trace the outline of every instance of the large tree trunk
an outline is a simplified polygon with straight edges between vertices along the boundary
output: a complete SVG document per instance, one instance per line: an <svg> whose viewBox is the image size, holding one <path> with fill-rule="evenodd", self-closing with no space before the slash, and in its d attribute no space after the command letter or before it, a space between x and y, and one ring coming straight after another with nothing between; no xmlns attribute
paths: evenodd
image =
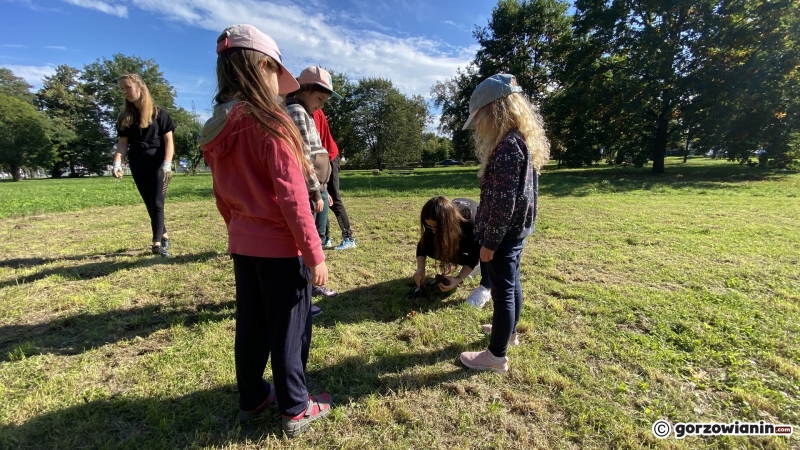
<svg viewBox="0 0 800 450"><path fill-rule="evenodd" d="M12 180L16 182L21 180L20 173L20 171L21 167L19 166L11 165L11 170Z"/></svg>
<svg viewBox="0 0 800 450"><path fill-rule="evenodd" d="M651 173L658 174L664 174L664 168L668 135L668 124L667 116L662 114L658 117L657 122L656 139L655 139L653 155L652 154L653 165Z"/></svg>

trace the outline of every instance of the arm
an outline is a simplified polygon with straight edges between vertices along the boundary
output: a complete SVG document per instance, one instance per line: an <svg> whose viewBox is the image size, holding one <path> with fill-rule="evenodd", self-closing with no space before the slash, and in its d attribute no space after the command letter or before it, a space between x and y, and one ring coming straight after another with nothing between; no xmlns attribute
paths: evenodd
<svg viewBox="0 0 800 450"><path fill-rule="evenodd" d="M486 187L490 190L488 197L490 199L487 205L480 205L487 208L483 247L493 253L504 237L509 228L514 211L518 188L522 171L525 161L524 150L513 140L506 138L499 144L493 156L493 165L494 171L491 185ZM481 260L486 261L484 253L482 248L481 253Z"/></svg>
<svg viewBox="0 0 800 450"><path fill-rule="evenodd" d="M124 157L127 156L128 146L128 137L119 137L113 159L113 165L112 174L117 178L121 178L122 176L121 162Z"/></svg>
<svg viewBox="0 0 800 450"><path fill-rule="evenodd" d="M165 162L169 162L171 164L174 154L174 143L173 132L169 131L162 136L165 141Z"/></svg>

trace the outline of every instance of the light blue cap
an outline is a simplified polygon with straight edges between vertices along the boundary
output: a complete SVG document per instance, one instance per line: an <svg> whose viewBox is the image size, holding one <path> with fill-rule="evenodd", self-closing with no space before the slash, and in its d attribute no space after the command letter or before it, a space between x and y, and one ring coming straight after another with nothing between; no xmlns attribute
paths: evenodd
<svg viewBox="0 0 800 450"><path fill-rule="evenodd" d="M516 93L522 92L522 87L511 84L515 77L509 74L495 74L479 84L473 92L470 99L469 110L470 114L462 129L464 130L474 128L474 119L478 111L485 106L500 98Z"/></svg>

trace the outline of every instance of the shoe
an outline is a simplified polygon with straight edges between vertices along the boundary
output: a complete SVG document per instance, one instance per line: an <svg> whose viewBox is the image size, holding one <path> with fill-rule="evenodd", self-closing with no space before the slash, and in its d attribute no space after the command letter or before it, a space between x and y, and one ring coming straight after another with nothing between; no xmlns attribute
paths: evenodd
<svg viewBox="0 0 800 450"><path fill-rule="evenodd" d="M490 290L483 286L477 286L470 294L466 300L467 304L475 308L480 309L491 299L491 295Z"/></svg>
<svg viewBox="0 0 800 450"><path fill-rule="evenodd" d="M490 370L499 373L504 374L508 372L508 357L504 357L497 359L487 350L480 352L465 352L461 353L460 358L461 361L466 367L477 370Z"/></svg>
<svg viewBox="0 0 800 450"><path fill-rule="evenodd" d="M352 238L345 238L340 245L337 246L333 249L338 250L345 250L349 249L356 248L356 243L354 239Z"/></svg>
<svg viewBox="0 0 800 450"><path fill-rule="evenodd" d="M312 318L322 314L322 309L315 305L311 305L310 312L310 314Z"/></svg>
<svg viewBox="0 0 800 450"><path fill-rule="evenodd" d="M323 418L330 412L332 401L332 396L327 393L323 393L316 396L309 396L306 410L302 413L293 417L282 415L282 429L290 439L298 436L303 433L310 424L314 421Z"/></svg>
<svg viewBox="0 0 800 450"><path fill-rule="evenodd" d="M240 423L244 424L249 422L253 420L268 406L276 402L276 395L275 391L274 386L270 385L269 393L267 397L261 405L254 409L249 411L241 410L239 411L238 416ZM262 383L266 383L266 382L262 380Z"/></svg>
<svg viewBox="0 0 800 450"><path fill-rule="evenodd" d="M161 247L165 250L169 250L171 246L171 242L169 238L163 237L162 236L161 243Z"/></svg>
<svg viewBox="0 0 800 450"><path fill-rule="evenodd" d="M513 332L511 336L509 341L509 345L514 346L518 346L519 342L518 337L516 332ZM482 326L482 332L487 335L491 335L492 328L492 324L485 324L483 325Z"/></svg>
<svg viewBox="0 0 800 450"><path fill-rule="evenodd" d="M335 247L332 240L329 238L326 239L328 240L325 240L322 246L323 249L331 249L335 248Z"/></svg>
<svg viewBox="0 0 800 450"><path fill-rule="evenodd" d="M152 253L155 255L159 255L163 257L163 258L167 258L171 257L171 254L165 248L160 245L156 245L152 246Z"/></svg>
<svg viewBox="0 0 800 450"><path fill-rule="evenodd" d="M338 292L335 291L324 286L312 286L312 295L317 296L321 296L331 298L338 296Z"/></svg>

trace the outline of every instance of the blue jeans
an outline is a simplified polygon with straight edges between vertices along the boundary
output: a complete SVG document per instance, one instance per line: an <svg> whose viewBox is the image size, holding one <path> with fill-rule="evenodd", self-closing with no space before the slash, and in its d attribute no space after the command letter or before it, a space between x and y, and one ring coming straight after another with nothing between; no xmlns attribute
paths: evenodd
<svg viewBox="0 0 800 450"><path fill-rule="evenodd" d="M494 356L501 357L506 355L509 340L519 321L523 303L523 296L520 277L520 268L521 256L525 243L525 239L504 240L497 248L492 260L485 264L491 286L491 295L494 305L490 343L488 349Z"/></svg>
<svg viewBox="0 0 800 450"><path fill-rule="evenodd" d="M312 201L312 214L314 218L315 222L315 226L317 230L318 234L323 245L325 244L328 219L329 211L329 204L328 206L329 197L327 189L321 192L322 200L324 205L322 211L318 213L313 212L315 207Z"/></svg>

